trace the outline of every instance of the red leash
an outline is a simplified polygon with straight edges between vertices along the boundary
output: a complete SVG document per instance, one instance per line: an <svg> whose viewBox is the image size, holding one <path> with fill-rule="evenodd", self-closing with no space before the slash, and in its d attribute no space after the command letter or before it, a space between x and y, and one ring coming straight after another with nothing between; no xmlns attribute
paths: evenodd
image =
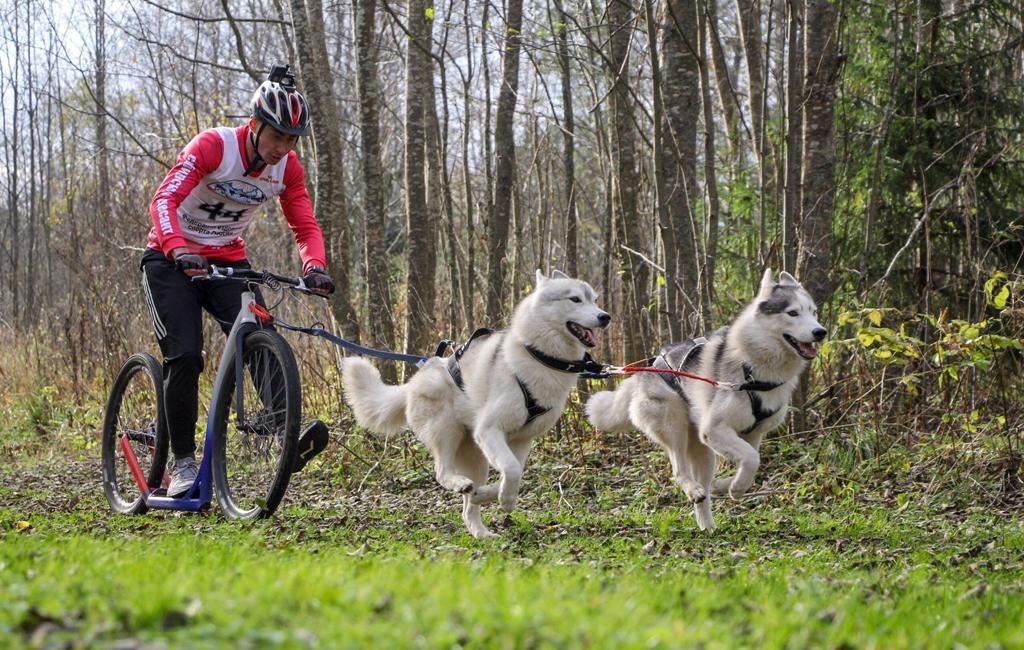
<svg viewBox="0 0 1024 650"><path fill-rule="evenodd" d="M715 387L736 390L738 385L732 382L720 381L683 371L666 368L657 368L646 366L639 366L638 364L650 363L653 359L644 359L633 362L622 367L608 367L608 373L615 374L654 373L675 375L705 382Z"/></svg>
<svg viewBox="0 0 1024 650"><path fill-rule="evenodd" d="M684 377L705 382L717 387L732 387L731 383L727 382L722 382L712 379L683 371L678 370L648 367L634 367L626 366L620 369L624 373L629 374L645 372L664 374L670 374Z"/></svg>

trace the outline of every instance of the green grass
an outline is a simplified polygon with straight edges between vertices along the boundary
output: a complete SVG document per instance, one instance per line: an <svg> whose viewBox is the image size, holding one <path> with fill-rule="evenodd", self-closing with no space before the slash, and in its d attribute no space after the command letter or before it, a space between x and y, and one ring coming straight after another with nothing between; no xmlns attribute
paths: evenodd
<svg viewBox="0 0 1024 650"><path fill-rule="evenodd" d="M228 522L216 511L194 515L154 512L138 517L112 516L103 500L95 448L5 457L0 483L0 647L212 647L751 648L1024 647L1024 535L1019 506L984 503L951 483L946 491L917 489L908 481L886 480L877 486L830 469L814 448L767 449L758 497L714 502L720 528L713 535L698 531L678 491L667 484L667 461L644 443L603 447L600 440L574 441L562 434L542 444L526 477L520 508L509 518L485 509L485 519L502 538L480 543L464 533L455 498L435 487L422 449L404 442L395 449L351 434L294 481L276 518L256 523Z"/></svg>

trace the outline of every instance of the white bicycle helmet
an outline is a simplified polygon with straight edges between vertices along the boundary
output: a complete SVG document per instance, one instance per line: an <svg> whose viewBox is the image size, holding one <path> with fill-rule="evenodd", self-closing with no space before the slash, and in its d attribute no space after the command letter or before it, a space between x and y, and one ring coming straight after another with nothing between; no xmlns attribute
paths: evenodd
<svg viewBox="0 0 1024 650"><path fill-rule="evenodd" d="M294 83L294 75L288 71L288 65L280 65L273 68L267 81L263 82L255 92L250 102L251 113L260 120L285 134L299 136L309 135L310 131L308 106L304 97L296 89Z"/></svg>
<svg viewBox="0 0 1024 650"><path fill-rule="evenodd" d="M294 136L308 136L310 131L308 106L304 97L296 89L293 75L288 64L273 66L267 80L260 85L250 101L250 113L261 122L258 130L249 132L249 138L255 154L244 172L247 176L261 166L264 162L259 150L260 138L268 125L280 132Z"/></svg>

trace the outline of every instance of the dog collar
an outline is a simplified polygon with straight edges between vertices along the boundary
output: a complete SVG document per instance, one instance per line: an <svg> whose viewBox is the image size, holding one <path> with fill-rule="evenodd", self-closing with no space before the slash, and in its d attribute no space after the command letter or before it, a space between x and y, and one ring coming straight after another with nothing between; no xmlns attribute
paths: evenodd
<svg viewBox="0 0 1024 650"><path fill-rule="evenodd" d="M586 372L599 373L605 370L605 366L596 361L586 352L581 360L569 361L553 357L530 345L524 346L530 354L539 362L548 367L559 371L574 374Z"/></svg>

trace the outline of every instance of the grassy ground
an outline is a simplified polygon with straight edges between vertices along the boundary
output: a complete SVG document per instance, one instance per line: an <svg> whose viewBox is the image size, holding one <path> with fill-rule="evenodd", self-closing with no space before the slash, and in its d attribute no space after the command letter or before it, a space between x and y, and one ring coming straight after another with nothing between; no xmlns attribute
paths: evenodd
<svg viewBox="0 0 1024 650"><path fill-rule="evenodd" d="M215 511L193 515L155 513L134 517L111 515L102 496L97 449L88 435L45 446L31 441L0 444L0 647L528 647L875 648L1024 647L1024 532L1021 503L969 478L920 472L905 450L876 451L868 461L862 457L865 441L822 438L770 441L754 496L714 503L720 528L713 534L698 532L678 490L668 485L668 461L637 437L598 438L564 431L545 438L528 473L518 511L509 518L488 509L484 518L502 538L480 543L464 533L455 498L435 486L423 450L406 440L386 444L342 428L326 455L294 480L279 515L267 522L231 523Z"/></svg>

